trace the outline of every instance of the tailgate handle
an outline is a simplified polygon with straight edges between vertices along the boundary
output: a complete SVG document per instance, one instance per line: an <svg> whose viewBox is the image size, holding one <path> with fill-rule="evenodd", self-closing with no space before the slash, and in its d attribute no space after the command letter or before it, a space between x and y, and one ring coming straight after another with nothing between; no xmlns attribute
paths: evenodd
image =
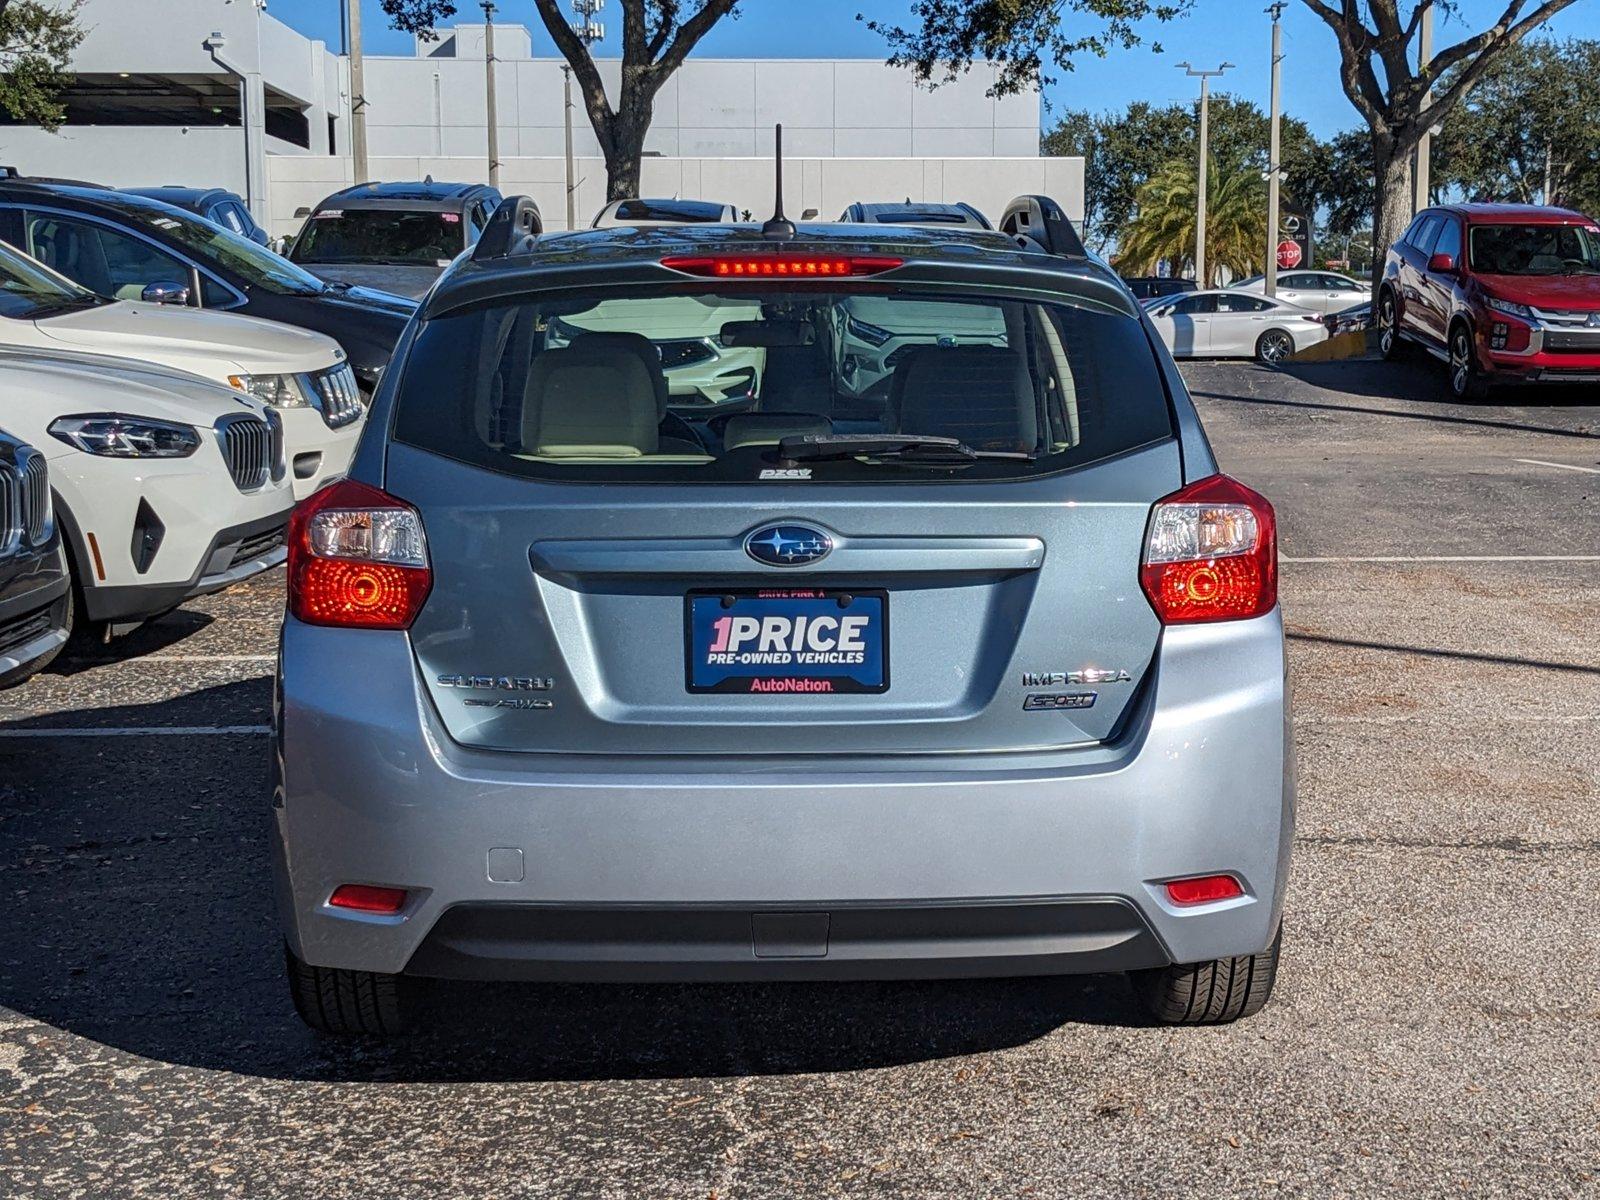
<svg viewBox="0 0 1600 1200"><path fill-rule="evenodd" d="M846 575L864 579L896 574L931 573L941 574L1013 572L1038 569L1044 561L1044 541L1034 537L835 537L834 548L823 560L798 568L771 567L756 562L744 552L742 535L729 538L672 538L612 540L546 540L531 544L528 556L535 571L548 577L664 576L696 578L749 575L768 580Z"/></svg>

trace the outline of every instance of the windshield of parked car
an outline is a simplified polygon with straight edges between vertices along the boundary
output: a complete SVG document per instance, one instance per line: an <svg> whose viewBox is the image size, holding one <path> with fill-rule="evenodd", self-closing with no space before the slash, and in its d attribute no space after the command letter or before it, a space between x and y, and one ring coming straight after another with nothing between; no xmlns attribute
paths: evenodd
<svg viewBox="0 0 1600 1200"><path fill-rule="evenodd" d="M1156 356L1136 319L1094 302L908 290L879 284L844 290L836 285L773 291L770 285L684 286L486 303L427 321L409 353L398 392L397 440L491 469L551 479L734 482L767 478L904 479L942 472L982 478L1016 478L1075 466L1172 436L1168 403Z"/></svg>
<svg viewBox="0 0 1600 1200"><path fill-rule="evenodd" d="M444 266L466 246L460 212L329 209L314 213L296 239L288 257L295 262L350 263Z"/></svg>
<svg viewBox="0 0 1600 1200"><path fill-rule="evenodd" d="M1475 273L1526 276L1600 273L1600 226L1538 223L1508 224L1474 224L1469 228L1470 264Z"/></svg>
<svg viewBox="0 0 1600 1200"><path fill-rule="evenodd" d="M241 278L247 287L255 287L274 294L315 295L327 290L323 282L294 264L254 242L220 226L173 207L152 202L149 206L129 207L124 211L134 222L165 235L199 257Z"/></svg>
<svg viewBox="0 0 1600 1200"><path fill-rule="evenodd" d="M8 248L0 248L0 316L19 319L37 319L74 308L91 307L104 302L100 297L63 276L49 270L32 258Z"/></svg>

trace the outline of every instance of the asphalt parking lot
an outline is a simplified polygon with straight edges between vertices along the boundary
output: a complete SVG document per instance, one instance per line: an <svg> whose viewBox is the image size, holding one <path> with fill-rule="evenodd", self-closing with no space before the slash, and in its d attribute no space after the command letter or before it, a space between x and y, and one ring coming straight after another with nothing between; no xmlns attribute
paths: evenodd
<svg viewBox="0 0 1600 1200"><path fill-rule="evenodd" d="M389 1046L328 1041L300 1027L282 985L266 858L265 736L282 572L178 610L105 655L72 657L0 702L0 1195L23 1197L825 1196L1486 1195L1600 1195L1600 400L1592 391L1515 393L1478 407L1447 404L1440 370L1356 362L1289 367L1197 363L1184 367L1224 468L1267 493L1279 510L1297 711L1301 806L1278 995L1258 1018L1218 1029L1155 1028L1142 1020L1119 978L769 987L433 987L431 1032Z"/></svg>

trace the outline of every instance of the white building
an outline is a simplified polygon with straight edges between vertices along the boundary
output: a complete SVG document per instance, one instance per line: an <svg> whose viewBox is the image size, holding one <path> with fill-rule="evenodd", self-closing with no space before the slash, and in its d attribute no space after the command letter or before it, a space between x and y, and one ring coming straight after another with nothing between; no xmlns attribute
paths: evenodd
<svg viewBox="0 0 1600 1200"><path fill-rule="evenodd" d="M351 182L349 65L334 47L304 37L267 14L257 0L88 0L82 13L89 32L74 61L77 81L67 95L68 122L57 135L17 125L0 126L0 160L27 174L90 179L114 185L205 184L236 189L277 234L297 228L294 211ZM830 218L852 200L967 200L990 212L1021 192L1049 192L1076 218L1082 210L1082 160L1040 158L1038 93L992 99L993 68L980 66L956 82L933 90L916 87L910 73L873 60L690 59L657 95L641 185L647 194L701 196L763 213L771 203L773 125L784 123L789 211L813 208ZM367 56L364 87L370 175L374 178L487 179L485 26L463 23L404 57ZM552 228L563 223L565 206L563 63L534 57L525 26L495 24L495 63L501 191L533 194ZM574 88L573 128L579 221L585 220L604 203L604 163ZM614 95L620 64L600 59L600 71Z"/></svg>

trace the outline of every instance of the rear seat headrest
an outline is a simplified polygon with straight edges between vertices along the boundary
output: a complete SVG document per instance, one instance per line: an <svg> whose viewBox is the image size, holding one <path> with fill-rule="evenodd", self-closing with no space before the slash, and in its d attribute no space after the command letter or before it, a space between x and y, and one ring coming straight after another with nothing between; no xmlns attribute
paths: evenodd
<svg viewBox="0 0 1600 1200"><path fill-rule="evenodd" d="M955 437L976 449L1031 450L1037 445L1038 419L1031 381L1022 356L1009 348L992 346L923 347L907 353L897 366L891 386L891 410L902 433Z"/></svg>

